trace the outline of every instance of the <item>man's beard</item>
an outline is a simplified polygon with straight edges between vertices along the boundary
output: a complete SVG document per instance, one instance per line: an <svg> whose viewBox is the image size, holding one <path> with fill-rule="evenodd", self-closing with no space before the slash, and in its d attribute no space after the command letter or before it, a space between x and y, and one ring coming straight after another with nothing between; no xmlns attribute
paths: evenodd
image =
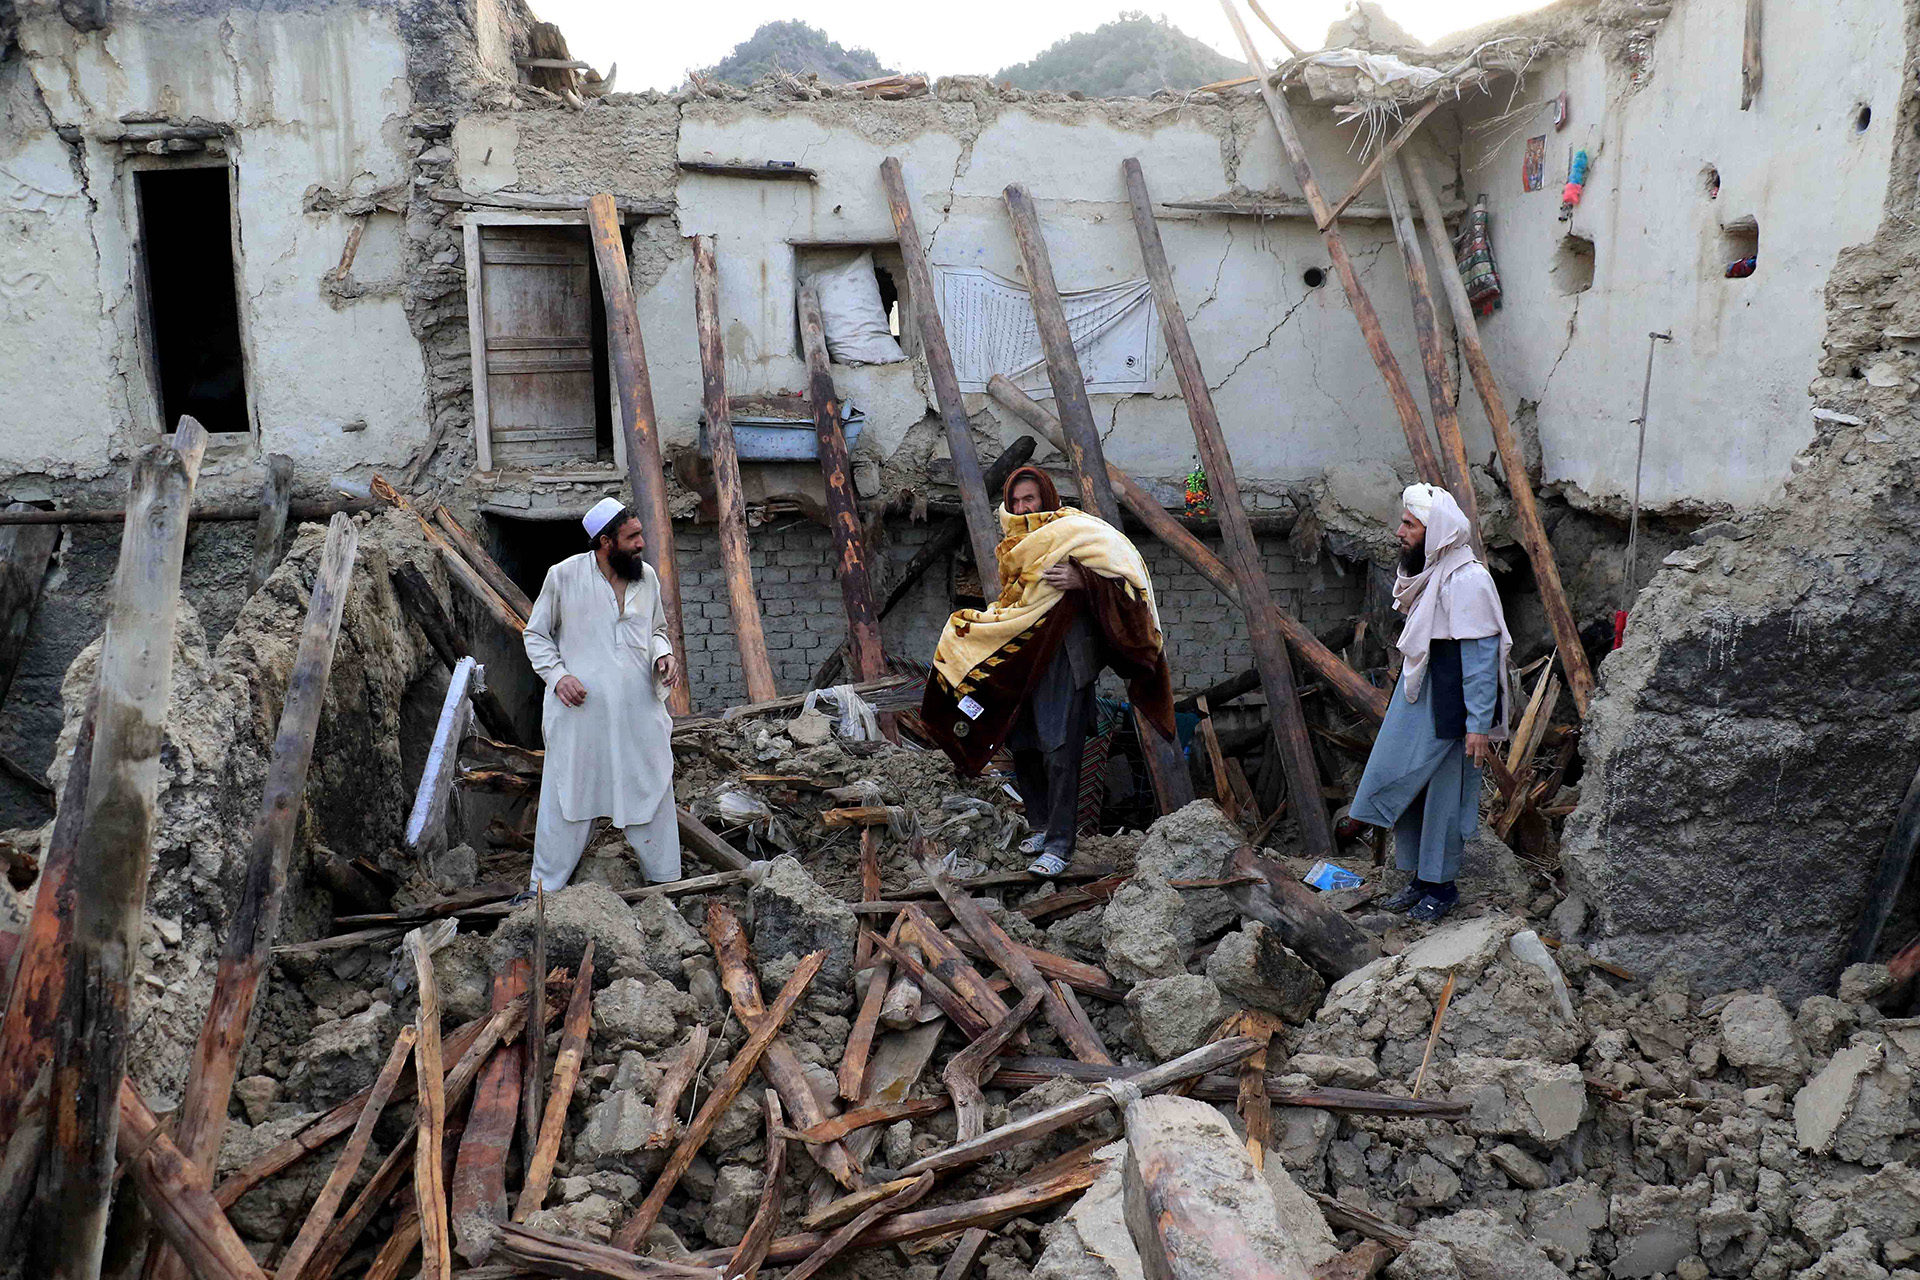
<svg viewBox="0 0 1920 1280"><path fill-rule="evenodd" d="M1403 547L1399 560L1399 568L1401 573L1408 577L1417 576L1424 568L1426 556L1423 543L1410 548Z"/></svg>
<svg viewBox="0 0 1920 1280"><path fill-rule="evenodd" d="M625 580L632 581L640 578L643 561L640 555L627 553L611 546L608 551L608 560L609 566L617 576Z"/></svg>

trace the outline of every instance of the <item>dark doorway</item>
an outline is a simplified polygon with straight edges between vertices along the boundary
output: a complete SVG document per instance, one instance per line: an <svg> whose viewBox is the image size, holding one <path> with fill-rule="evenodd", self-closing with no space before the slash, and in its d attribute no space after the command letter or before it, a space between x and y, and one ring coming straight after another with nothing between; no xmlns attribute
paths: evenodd
<svg viewBox="0 0 1920 1280"><path fill-rule="evenodd" d="M561 560L589 549L589 542L579 519L527 520L505 517L489 512L486 516L487 548L508 576L531 598L536 598L544 584L547 571Z"/></svg>
<svg viewBox="0 0 1920 1280"><path fill-rule="evenodd" d="M229 168L219 166L137 171L135 175L146 273L148 315L165 429L172 432L182 415L192 415L210 432L243 433L251 429L245 390L233 250Z"/></svg>

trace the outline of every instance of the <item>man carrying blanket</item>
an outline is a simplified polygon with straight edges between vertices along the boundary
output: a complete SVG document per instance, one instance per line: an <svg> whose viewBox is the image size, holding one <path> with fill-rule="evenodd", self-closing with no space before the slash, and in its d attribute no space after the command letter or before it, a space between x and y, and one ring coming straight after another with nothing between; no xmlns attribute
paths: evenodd
<svg viewBox="0 0 1920 1280"><path fill-rule="evenodd" d="M1021 847L1038 856L1029 870L1049 877L1065 871L1075 845L1081 763L1101 669L1111 668L1128 683L1131 699L1163 736L1172 739L1175 729L1170 680L1151 583L1141 554L1119 531L1092 514L1061 505L1051 478L1035 467L1021 467L1008 478L999 517L1004 536L996 551L1003 591L986 610L962 609L951 614L938 643L921 713L925 728L965 775L977 775L1003 743L1012 752L1018 786L1035 833Z"/></svg>

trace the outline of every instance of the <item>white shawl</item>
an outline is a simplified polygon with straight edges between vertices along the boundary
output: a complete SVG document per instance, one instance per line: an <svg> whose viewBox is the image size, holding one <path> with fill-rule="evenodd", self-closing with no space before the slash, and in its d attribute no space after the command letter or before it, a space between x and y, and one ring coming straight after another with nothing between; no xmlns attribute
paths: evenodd
<svg viewBox="0 0 1920 1280"><path fill-rule="evenodd" d="M1500 636L1498 663L1501 684L1500 713L1489 737L1497 741L1508 737L1513 704L1509 664L1511 639L1491 574L1472 550L1469 522L1450 493L1434 485L1426 524L1424 568L1416 575L1398 574L1393 592L1395 608L1407 617L1397 644L1404 657L1404 680L1408 702L1417 702L1424 685L1431 643L1435 639L1475 639Z"/></svg>

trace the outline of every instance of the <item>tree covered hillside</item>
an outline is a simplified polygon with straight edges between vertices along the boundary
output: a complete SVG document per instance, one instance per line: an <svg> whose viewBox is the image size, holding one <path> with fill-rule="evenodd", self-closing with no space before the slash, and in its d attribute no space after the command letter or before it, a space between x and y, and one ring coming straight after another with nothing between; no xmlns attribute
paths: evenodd
<svg viewBox="0 0 1920 1280"><path fill-rule="evenodd" d="M870 50L863 48L847 49L820 30L798 19L765 23L718 64L701 72L704 76L745 87L778 69L802 76L813 73L826 83L844 83L892 74Z"/></svg>
<svg viewBox="0 0 1920 1280"><path fill-rule="evenodd" d="M1183 91L1245 73L1245 67L1171 25L1164 17L1154 19L1139 11L1130 11L1090 32L1078 33L1056 43L1030 61L1004 68L993 79L1024 89L1083 93L1091 97L1146 96L1162 89Z"/></svg>

